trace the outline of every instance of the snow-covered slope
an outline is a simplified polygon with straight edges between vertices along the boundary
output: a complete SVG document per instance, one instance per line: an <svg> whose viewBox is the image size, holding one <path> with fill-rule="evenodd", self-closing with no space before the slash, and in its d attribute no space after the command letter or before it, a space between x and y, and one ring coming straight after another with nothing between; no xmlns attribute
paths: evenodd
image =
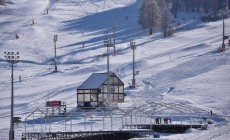
<svg viewBox="0 0 230 140"><path fill-rule="evenodd" d="M109 37L113 37L112 23L116 21L116 56L111 56L111 71L115 72L124 82L127 88L131 82L132 76L132 51L129 45L129 41L135 41L137 45L136 56L136 69L141 72L136 76L138 88L135 90L126 89L127 96L125 105L139 105L149 102L159 101L178 102L195 106L207 110L212 110L216 114L225 116L226 121L214 125L206 131L197 131L193 130L185 134L175 135L167 135L162 137L168 139L191 139L195 137L197 139L227 139L230 135L230 126L229 121L230 111L230 98L229 94L230 76L228 73L230 66L230 50L220 53L216 53L216 48L219 47L222 41L222 22L220 21L209 23L201 23L192 17L200 15L191 15L184 22L189 23L190 30L186 30L177 32L172 36L167 38L162 38L162 35L157 33L152 36L147 36L146 32L142 31L137 22L138 18L138 12L141 0L60 0L56 3L55 0L41 0L37 1L29 0L22 0L5 6L0 15L0 59L4 59L4 51L20 51L20 62L15 65L14 77L15 83L15 115L24 117L38 107L44 107L46 100L61 100L67 102L68 107L76 107L76 88L87 78L94 72L106 72L106 49L103 44L103 39ZM0 132L7 137L8 133L10 116L10 97L11 85L10 81L11 69L8 63L1 61L0 66ZM54 48L53 35L58 34L57 48L58 64L59 73L51 73L54 69L53 64ZM226 33L230 35L230 27L226 23ZM226 19L225 22L230 24L230 19ZM19 82L19 74L22 78L22 82ZM15 39L16 33L20 39Z"/></svg>

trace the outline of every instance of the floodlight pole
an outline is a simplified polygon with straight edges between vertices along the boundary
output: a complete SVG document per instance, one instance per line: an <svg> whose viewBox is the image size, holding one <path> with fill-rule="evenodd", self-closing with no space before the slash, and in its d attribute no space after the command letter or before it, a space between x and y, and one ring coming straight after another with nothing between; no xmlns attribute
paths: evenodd
<svg viewBox="0 0 230 140"><path fill-rule="evenodd" d="M131 40L130 44L133 51L133 73L132 86L133 87L135 88L135 52L136 46L135 42L132 42Z"/></svg>
<svg viewBox="0 0 230 140"><path fill-rule="evenodd" d="M224 41L225 39L225 27L224 14L224 8L222 11L223 27L223 33L222 46L223 50L225 47ZM227 0L226 7L226 14L228 14L228 5L229 1Z"/></svg>
<svg viewBox="0 0 230 140"><path fill-rule="evenodd" d="M13 72L14 68L13 70L13 65L19 62L19 52L4 52L6 61L11 64L11 111L10 126L9 136L9 140L14 140L14 91L13 78L14 80L13 75L14 73Z"/></svg>
<svg viewBox="0 0 230 140"><path fill-rule="evenodd" d="M115 46L115 31L117 23L115 22L112 23L113 33L113 41L114 53L114 57L115 55L115 49L116 51Z"/></svg>
<svg viewBox="0 0 230 140"><path fill-rule="evenodd" d="M55 59L54 57L55 68L54 72L57 72L57 62L56 49L56 44L58 35L54 35L54 40L53 40L55 44L54 46L55 48Z"/></svg>
<svg viewBox="0 0 230 140"><path fill-rule="evenodd" d="M12 72L11 75L11 113L10 128L10 140L13 140L14 138L14 124L13 120L14 116L14 93L13 78L13 63L11 63L11 69L12 67L11 72Z"/></svg>
<svg viewBox="0 0 230 140"><path fill-rule="evenodd" d="M107 47L107 99L109 106L110 104L110 93L111 95L110 87L110 83L109 76L110 78L109 69L109 47L113 47L113 45L111 41L111 39L104 39L104 46Z"/></svg>

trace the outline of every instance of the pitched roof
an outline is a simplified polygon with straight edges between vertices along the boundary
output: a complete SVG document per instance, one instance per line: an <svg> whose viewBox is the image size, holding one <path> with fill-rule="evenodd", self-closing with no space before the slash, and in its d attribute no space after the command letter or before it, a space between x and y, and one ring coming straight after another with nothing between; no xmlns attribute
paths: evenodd
<svg viewBox="0 0 230 140"><path fill-rule="evenodd" d="M84 82L77 88L79 89L97 89L106 81L108 76L107 73L95 73L93 74ZM109 73L110 78L114 73L110 72Z"/></svg>

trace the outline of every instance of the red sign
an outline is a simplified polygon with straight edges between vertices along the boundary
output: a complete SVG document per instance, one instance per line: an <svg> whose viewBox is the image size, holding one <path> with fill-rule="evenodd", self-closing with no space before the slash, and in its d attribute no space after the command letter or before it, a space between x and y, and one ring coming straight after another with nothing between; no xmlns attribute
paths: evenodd
<svg viewBox="0 0 230 140"><path fill-rule="evenodd" d="M51 106L52 107L57 106L61 106L61 101L47 101L46 104L46 106Z"/></svg>

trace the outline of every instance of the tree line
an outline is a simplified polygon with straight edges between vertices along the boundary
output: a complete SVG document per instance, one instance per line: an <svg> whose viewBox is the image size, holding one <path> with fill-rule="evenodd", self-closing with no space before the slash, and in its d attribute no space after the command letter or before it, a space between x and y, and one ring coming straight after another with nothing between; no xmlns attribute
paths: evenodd
<svg viewBox="0 0 230 140"><path fill-rule="evenodd" d="M4 1L5 0L0 0L0 5L3 5Z"/></svg>
<svg viewBox="0 0 230 140"><path fill-rule="evenodd" d="M165 37L168 35L171 28L172 30L171 21L170 15L167 2L164 0L144 0L140 8L139 24L141 25L144 30L149 30L149 34L152 35L154 31L159 29L159 26L163 32Z"/></svg>
<svg viewBox="0 0 230 140"><path fill-rule="evenodd" d="M219 11L227 8L227 6L229 10L230 6L230 0L167 0L168 3L172 2L172 11L171 11L174 15L175 19L176 18L178 10L180 10L184 11L188 13L189 12L195 12L199 13L202 12L206 14L210 13L214 13L216 15Z"/></svg>
<svg viewBox="0 0 230 140"><path fill-rule="evenodd" d="M173 30L171 23L171 13L175 19L176 18L179 11L188 13L191 12L203 13L208 14L213 14L215 18L221 10L226 9L226 7L230 8L230 0L219 0L143 0L139 13L139 23L142 27L144 30L148 30L150 35L155 31L153 30L157 30L161 29L165 37L172 34ZM208 18L210 18L209 15Z"/></svg>

